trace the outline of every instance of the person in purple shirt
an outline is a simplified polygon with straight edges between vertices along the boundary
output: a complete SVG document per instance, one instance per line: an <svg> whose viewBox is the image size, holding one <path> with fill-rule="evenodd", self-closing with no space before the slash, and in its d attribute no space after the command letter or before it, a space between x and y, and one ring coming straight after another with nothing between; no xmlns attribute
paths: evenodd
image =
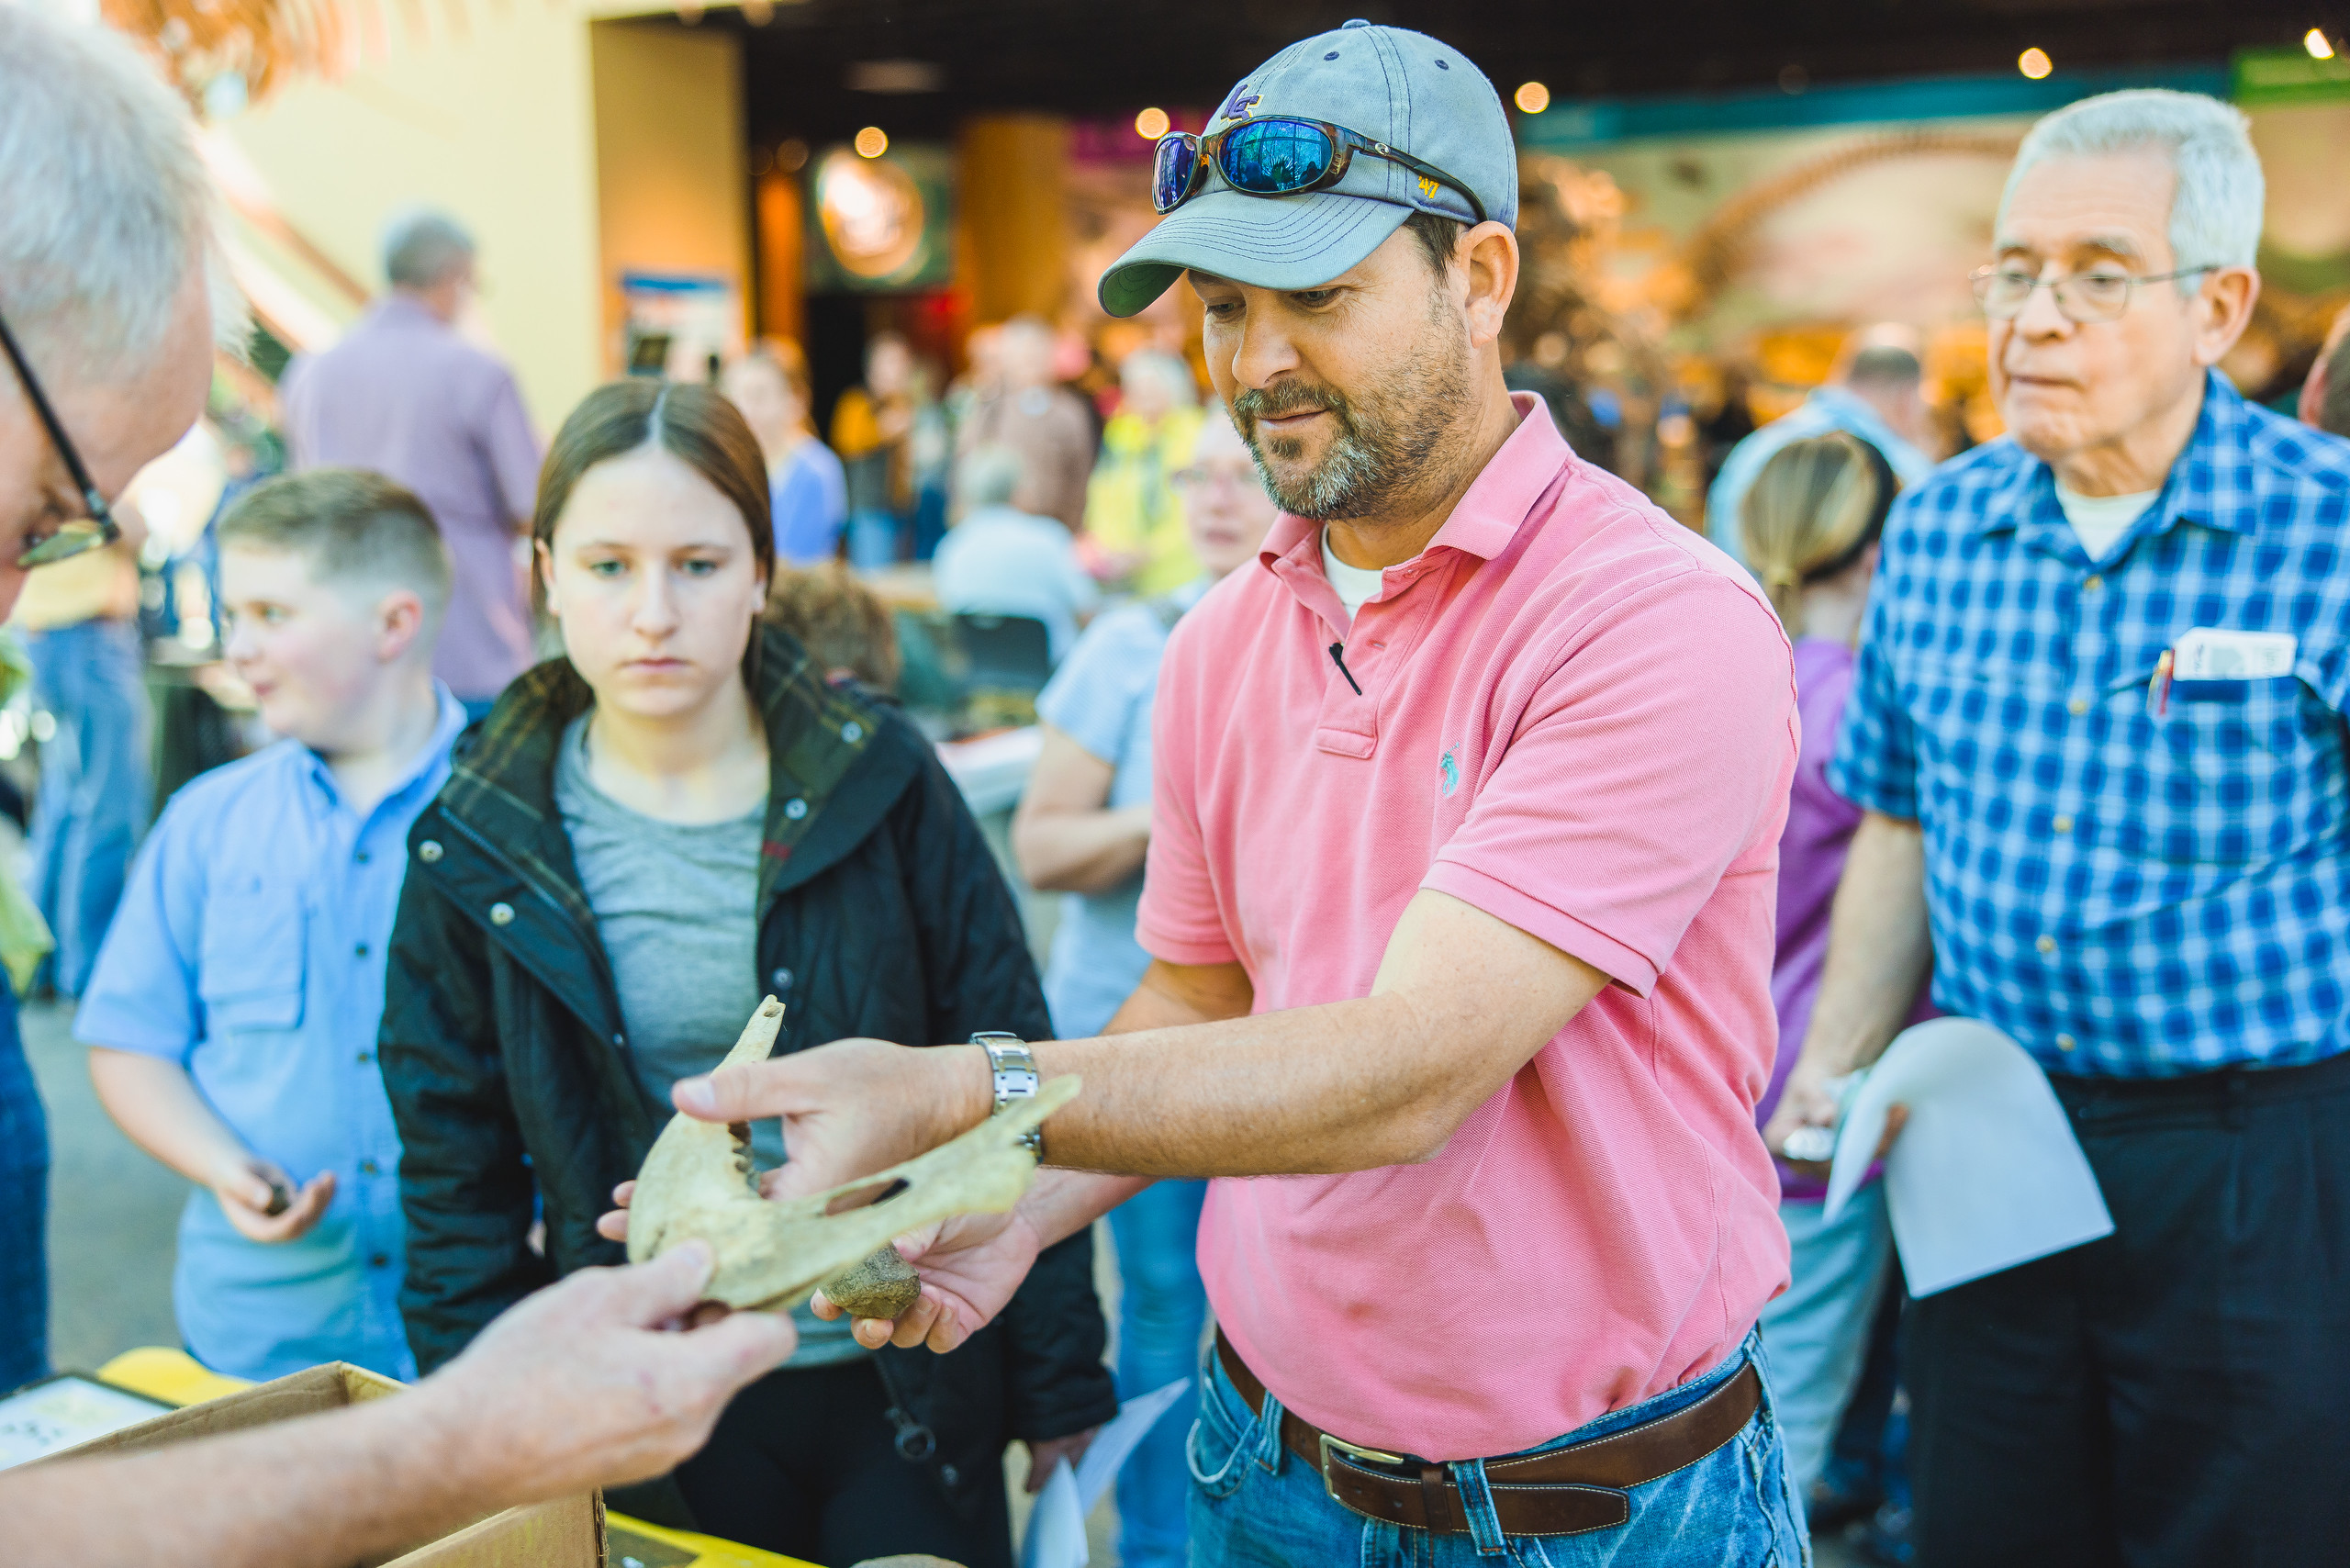
<svg viewBox="0 0 2350 1568"><path fill-rule="evenodd" d="M1793 641L1801 743L1780 855L1777 950L1771 981L1780 1036L1773 1076L1757 1110L1758 1126L1774 1111L1803 1040L1826 958L1830 911L1861 810L1831 789L1825 775L1855 672L1856 647L1886 519L1898 486L1885 455L1850 433L1834 432L1791 442L1768 459L1743 498L1740 525L1750 562ZM1892 1243L1881 1187L1871 1180L1832 1223L1823 1218L1824 1186L1781 1165L1781 1215L1791 1242L1791 1286L1763 1309L1762 1325L1790 1473L1798 1495L1808 1500L1855 1384L1887 1272Z"/></svg>
<svg viewBox="0 0 2350 1568"><path fill-rule="evenodd" d="M505 685L533 661L525 570L515 543L534 503L541 449L510 373L498 359L467 341L454 327L476 290L476 245L467 231L443 214L421 210L393 221L384 249L388 291L333 348L296 361L283 380L280 400L292 469L352 467L382 473L420 497L436 520L455 567L454 591L434 663L434 674L451 689L472 717L480 717Z"/></svg>

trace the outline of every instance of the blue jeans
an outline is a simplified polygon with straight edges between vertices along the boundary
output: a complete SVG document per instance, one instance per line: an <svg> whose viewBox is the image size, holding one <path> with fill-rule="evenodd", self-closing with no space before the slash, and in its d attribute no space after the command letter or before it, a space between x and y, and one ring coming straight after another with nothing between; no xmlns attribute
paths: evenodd
<svg viewBox="0 0 2350 1568"><path fill-rule="evenodd" d="M1191 1374L1199 1356L1208 1307L1196 1260L1197 1230L1207 1183L1198 1181L1160 1181L1117 1207L1111 1214L1121 1285L1117 1386L1122 1400L1145 1394ZM1186 1560L1188 1484L1183 1453L1187 1426L1180 1401L1161 1417L1125 1463L1118 1477L1119 1556L1124 1568L1176 1568Z"/></svg>
<svg viewBox="0 0 2350 1568"><path fill-rule="evenodd" d="M150 762L150 720L139 635L131 622L94 620L29 634L24 641L35 669L34 700L53 716L57 730L41 746L39 783L30 832L31 893L57 939L51 971L59 991L76 996L84 989L122 892L135 850L146 826L154 782Z"/></svg>
<svg viewBox="0 0 2350 1568"><path fill-rule="evenodd" d="M47 1187L50 1158L44 1109L23 1051L16 999L5 977L0 977L0 1394L49 1373L47 1327L49 1305L45 1249Z"/></svg>
<svg viewBox="0 0 2350 1568"><path fill-rule="evenodd" d="M1791 1282L1788 1290L1764 1306L1760 1327L1779 1395L1777 1412L1790 1477L1800 1502L1821 1477L1847 1404L1858 1382L1874 1317L1886 1283L1892 1240L1881 1181L1860 1188L1833 1225L1824 1222L1822 1203L1782 1203L1779 1211L1791 1242Z"/></svg>
<svg viewBox="0 0 2350 1568"><path fill-rule="evenodd" d="M1808 1568L1809 1548L1786 1481L1766 1374L1761 1407L1736 1437L1694 1464L1629 1490L1630 1518L1620 1527L1570 1535L1505 1537L1500 1533L1490 1501L1469 1501L1472 1533L1438 1534L1370 1519L1331 1500L1318 1473L1285 1449L1279 1439L1281 1402L1269 1392L1261 1413L1252 1415L1211 1351L1204 1357L1201 1412L1190 1438L1192 1562L1203 1568L1347 1564L1361 1568ZM1527 1452L1543 1451L1602 1436L1683 1408L1736 1372L1758 1350L1751 1335L1740 1351L1697 1380L1598 1418ZM1483 1461L1456 1462L1451 1473L1466 1493L1484 1494Z"/></svg>

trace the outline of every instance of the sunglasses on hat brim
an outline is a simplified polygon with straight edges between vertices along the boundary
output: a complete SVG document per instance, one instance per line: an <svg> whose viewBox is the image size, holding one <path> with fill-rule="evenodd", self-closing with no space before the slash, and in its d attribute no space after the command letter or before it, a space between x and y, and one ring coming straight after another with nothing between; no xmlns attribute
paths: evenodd
<svg viewBox="0 0 2350 1568"><path fill-rule="evenodd" d="M1436 185L1452 188L1464 197L1480 223L1488 220L1482 202L1467 185L1428 162L1401 150L1326 121L1268 116L1204 138L1190 132L1174 132L1158 141L1154 156L1153 203L1159 214L1169 213L1200 191L1211 163L1232 188L1246 195L1272 197L1310 194L1338 185L1357 151L1395 163L1419 176L1425 194L1433 196Z"/></svg>

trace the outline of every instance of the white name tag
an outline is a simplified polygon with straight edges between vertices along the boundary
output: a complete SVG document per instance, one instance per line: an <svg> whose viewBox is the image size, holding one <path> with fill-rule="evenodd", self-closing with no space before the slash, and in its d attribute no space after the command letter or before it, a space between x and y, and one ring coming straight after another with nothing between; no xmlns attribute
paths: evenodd
<svg viewBox="0 0 2350 1568"><path fill-rule="evenodd" d="M2290 633L2254 633L2197 627L2184 634L2176 644L2171 676L2174 680L2237 680L2267 678L2292 674L2298 640Z"/></svg>

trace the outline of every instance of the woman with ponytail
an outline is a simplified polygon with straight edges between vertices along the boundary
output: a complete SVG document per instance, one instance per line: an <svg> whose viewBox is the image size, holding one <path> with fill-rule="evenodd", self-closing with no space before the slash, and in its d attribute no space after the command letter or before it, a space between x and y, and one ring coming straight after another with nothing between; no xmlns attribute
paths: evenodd
<svg viewBox="0 0 2350 1568"><path fill-rule="evenodd" d="M1750 561L1793 642L1802 740L1781 852L1776 954L1772 983L1780 1032L1774 1073L1757 1111L1758 1124L1768 1121L1804 1038L1827 953L1830 910L1861 809L1833 791L1825 774L1854 676L1856 650L1886 520L1898 484L1878 450L1846 432L1791 442L1771 457L1745 496L1740 521ZM1831 1225L1823 1220L1824 1187L1781 1166L1781 1215L1791 1242L1791 1287L1764 1308L1762 1324L1791 1478L1807 1506L1858 1377L1891 1260L1891 1238L1881 1188L1872 1180Z"/></svg>

